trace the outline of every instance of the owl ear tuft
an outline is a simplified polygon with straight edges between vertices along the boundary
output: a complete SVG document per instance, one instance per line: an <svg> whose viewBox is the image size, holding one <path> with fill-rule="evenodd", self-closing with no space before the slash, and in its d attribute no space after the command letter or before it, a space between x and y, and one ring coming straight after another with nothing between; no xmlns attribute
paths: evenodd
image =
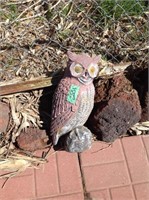
<svg viewBox="0 0 149 200"><path fill-rule="evenodd" d="M77 57L77 54L74 53L69 50L68 49L67 54L68 58L72 61L75 61Z"/></svg>
<svg viewBox="0 0 149 200"><path fill-rule="evenodd" d="M93 56L93 59L95 63L98 63L101 59L101 55L95 56L97 55Z"/></svg>

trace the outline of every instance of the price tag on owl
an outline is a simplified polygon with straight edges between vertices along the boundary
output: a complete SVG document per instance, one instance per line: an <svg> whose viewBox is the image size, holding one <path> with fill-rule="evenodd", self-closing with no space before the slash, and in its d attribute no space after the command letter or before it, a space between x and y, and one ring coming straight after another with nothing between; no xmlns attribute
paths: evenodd
<svg viewBox="0 0 149 200"><path fill-rule="evenodd" d="M70 87L69 91L67 95L67 101L73 104L75 104L79 91L80 87L76 85L72 84Z"/></svg>

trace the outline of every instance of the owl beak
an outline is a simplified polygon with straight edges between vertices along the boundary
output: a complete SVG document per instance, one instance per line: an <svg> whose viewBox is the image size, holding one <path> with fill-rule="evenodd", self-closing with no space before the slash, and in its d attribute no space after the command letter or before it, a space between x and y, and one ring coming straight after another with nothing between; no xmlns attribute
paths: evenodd
<svg viewBox="0 0 149 200"><path fill-rule="evenodd" d="M87 71L85 71L83 75L83 78L88 79L89 75Z"/></svg>
<svg viewBox="0 0 149 200"><path fill-rule="evenodd" d="M84 84L87 85L91 83L92 81L92 79L89 74L88 71L86 71L81 75L83 76L79 77L79 81Z"/></svg>

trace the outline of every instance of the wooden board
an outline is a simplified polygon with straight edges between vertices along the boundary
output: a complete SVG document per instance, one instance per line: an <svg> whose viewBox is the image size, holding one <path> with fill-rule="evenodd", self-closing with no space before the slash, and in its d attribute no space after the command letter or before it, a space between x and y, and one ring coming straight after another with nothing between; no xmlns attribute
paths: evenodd
<svg viewBox="0 0 149 200"><path fill-rule="evenodd" d="M56 75L58 76L50 77L44 77L36 78L32 80L28 80L24 81L21 80L16 82L17 83L8 82L4 83L4 81L0 86L0 96L9 95L15 93L23 92L32 90L37 89L38 89L51 86L54 85L56 85L59 81L61 79L62 75Z"/></svg>

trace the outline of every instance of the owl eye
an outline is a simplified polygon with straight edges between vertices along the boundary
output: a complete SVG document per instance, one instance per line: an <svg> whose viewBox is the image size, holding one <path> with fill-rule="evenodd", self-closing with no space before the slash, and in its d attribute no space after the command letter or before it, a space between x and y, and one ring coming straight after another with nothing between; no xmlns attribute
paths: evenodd
<svg viewBox="0 0 149 200"><path fill-rule="evenodd" d="M84 70L83 66L77 63L76 65L76 63L72 63L70 67L70 71L72 76L77 77L77 78L81 76Z"/></svg>
<svg viewBox="0 0 149 200"><path fill-rule="evenodd" d="M83 67L82 66L77 64L77 65L74 66L74 70L77 74L81 74L83 71Z"/></svg>
<svg viewBox="0 0 149 200"><path fill-rule="evenodd" d="M89 65L88 71L89 75L93 78L95 78L97 76L98 70L98 65L91 65L90 67Z"/></svg>

